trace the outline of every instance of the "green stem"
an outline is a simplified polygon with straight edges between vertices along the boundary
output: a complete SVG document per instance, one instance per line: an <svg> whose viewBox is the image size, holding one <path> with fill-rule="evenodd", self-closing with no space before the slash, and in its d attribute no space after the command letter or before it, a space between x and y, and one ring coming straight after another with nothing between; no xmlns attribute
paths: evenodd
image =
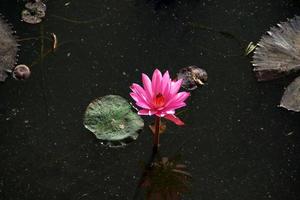
<svg viewBox="0 0 300 200"><path fill-rule="evenodd" d="M157 151L159 146L159 137L160 133L159 135L160 123L160 117L156 116L155 119L155 129L153 141L153 145L155 150Z"/></svg>

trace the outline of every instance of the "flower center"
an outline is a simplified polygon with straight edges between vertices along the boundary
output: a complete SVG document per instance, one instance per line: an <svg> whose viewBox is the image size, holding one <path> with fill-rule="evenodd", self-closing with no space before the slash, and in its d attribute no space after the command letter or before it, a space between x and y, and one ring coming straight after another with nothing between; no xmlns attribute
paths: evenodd
<svg viewBox="0 0 300 200"><path fill-rule="evenodd" d="M154 103L156 107L161 107L165 104L165 100L162 94L160 93L158 94L157 94L154 100Z"/></svg>

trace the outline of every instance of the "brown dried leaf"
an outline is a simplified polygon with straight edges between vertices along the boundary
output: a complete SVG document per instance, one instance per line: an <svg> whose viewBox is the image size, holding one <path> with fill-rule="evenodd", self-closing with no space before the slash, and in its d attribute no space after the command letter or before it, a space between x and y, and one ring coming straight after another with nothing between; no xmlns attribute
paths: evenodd
<svg viewBox="0 0 300 200"><path fill-rule="evenodd" d="M281 100L280 107L286 108L287 110L291 110L296 112L300 112L300 77L298 77L289 85L285 91L283 96Z"/></svg>

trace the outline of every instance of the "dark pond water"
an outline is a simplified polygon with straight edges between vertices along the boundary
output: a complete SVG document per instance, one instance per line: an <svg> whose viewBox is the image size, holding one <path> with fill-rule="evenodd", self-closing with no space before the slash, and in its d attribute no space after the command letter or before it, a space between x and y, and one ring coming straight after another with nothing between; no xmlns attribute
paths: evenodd
<svg viewBox="0 0 300 200"><path fill-rule="evenodd" d="M21 47L19 62L31 66L32 74L31 78L25 82L9 79L0 86L0 200L50 199L69 200L120 199L144 199L144 193L137 188L143 169L140 162L147 162L151 154L152 140L150 131L146 127L137 140L125 148L114 149L103 146L82 124L82 117L86 107L93 98L109 94L117 94L129 99L129 87L132 82L140 82L142 72L149 74L156 68L169 71L174 76L180 68L191 65L196 65L206 69L209 75L208 85L192 92L186 111L180 116L187 124L181 128L168 123L167 133L161 136L161 155L166 157L181 156L181 161L192 175L190 191L184 194L183 199L204 200L294 200L299 199L299 151L300 115L277 107L284 89L291 80L284 79L263 83L257 83L252 72L250 58L242 56L244 49L250 41L256 42L270 27L300 12L299 2L290 0L222 0L183 0L154 5L159 1L133 0L57 0L47 1L48 9L46 19L41 24L31 25L20 21L20 13L23 7L23 1L0 0L0 11L14 27L20 40ZM52 46L51 33L57 34L59 47L55 53L51 53L40 59ZM152 123L152 118L145 118L145 124Z"/></svg>

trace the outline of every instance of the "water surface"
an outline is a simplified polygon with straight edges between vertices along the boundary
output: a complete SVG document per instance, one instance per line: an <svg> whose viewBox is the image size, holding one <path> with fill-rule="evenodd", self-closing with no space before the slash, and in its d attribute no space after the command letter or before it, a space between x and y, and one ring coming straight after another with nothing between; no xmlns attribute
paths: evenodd
<svg viewBox="0 0 300 200"><path fill-rule="evenodd" d="M35 38L21 41L19 62L32 66L32 77L25 82L15 81L11 79L0 85L0 197L5 200L30 199L92 200L97 199L132 199L142 172L140 162L146 162L151 154L151 133L146 127L137 140L125 148L113 149L103 146L82 124L82 117L85 109L90 101L97 97L109 94L117 94L129 99L129 86L134 82L141 82L141 72L151 74L154 69L169 70L174 77L180 68L191 65L197 65L207 70L209 77L208 85L198 90L193 91L186 110L180 116L186 123L186 127L177 127L169 123L167 133L161 137L161 154L168 157L180 154L193 177L191 191L182 199L207 200L251 200L255 199L296 200L299 195L297 181L299 177L299 114L286 111L277 107L285 87L289 84L292 79L284 79L263 83L257 83L253 75L249 58L243 56L243 51L250 41L256 42L270 27L300 12L298 1L288 0L277 1L207 0L182 0L156 6L154 2L148 2L141 0L100 0L79 1L55 0L47 2L48 9L46 19L39 25L26 24L20 21L20 14L24 3L11 0L0 0L0 11L14 27L20 39ZM56 34L60 45L56 52L41 58L52 47L51 32ZM147 124L151 123L151 118L145 118ZM142 192L139 198L143 199Z"/></svg>

